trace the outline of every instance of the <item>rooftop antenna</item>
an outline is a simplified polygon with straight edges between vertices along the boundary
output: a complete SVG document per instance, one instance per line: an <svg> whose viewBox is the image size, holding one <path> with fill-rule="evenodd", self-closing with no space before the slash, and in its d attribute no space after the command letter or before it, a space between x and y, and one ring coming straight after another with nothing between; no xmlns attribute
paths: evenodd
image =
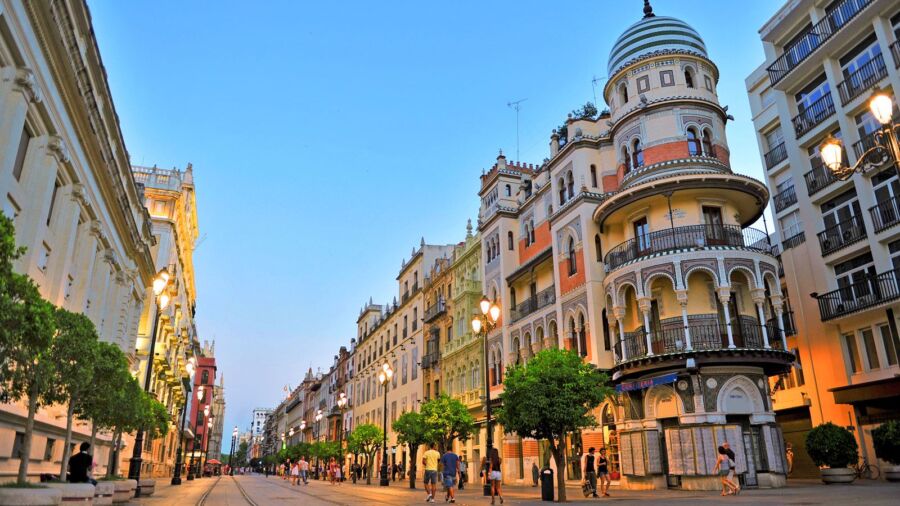
<svg viewBox="0 0 900 506"><path fill-rule="evenodd" d="M517 140L516 148L516 160L519 161L520 160L519 151L519 120L520 104L528 99L524 98L519 100L510 102L507 103L508 107L513 108L516 112L516 142Z"/></svg>
<svg viewBox="0 0 900 506"><path fill-rule="evenodd" d="M596 107L598 104L596 94L596 85L601 81L608 79L609 78L605 76L601 77L593 76L593 78L591 82L592 86L594 102L593 102Z"/></svg>

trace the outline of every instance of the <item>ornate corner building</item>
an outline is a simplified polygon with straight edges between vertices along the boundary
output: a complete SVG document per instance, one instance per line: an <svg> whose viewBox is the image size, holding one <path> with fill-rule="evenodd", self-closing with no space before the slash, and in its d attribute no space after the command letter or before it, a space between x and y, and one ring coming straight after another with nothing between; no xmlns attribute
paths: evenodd
<svg viewBox="0 0 900 506"><path fill-rule="evenodd" d="M619 395L596 410L600 425L567 440L567 479L580 479L579 457L589 446L609 448L615 480L625 488L715 489L720 485L713 473L717 446L728 440L737 455L737 469L747 486L782 486L786 469L783 442L771 404L768 377L788 370L794 356L785 349L783 293L778 278L779 263L764 232L749 227L761 216L770 194L762 182L732 172L725 130L728 114L717 98L718 72L699 33L679 19L655 15L646 2L643 18L625 30L610 51L604 97L610 109L597 116L571 117L550 140L550 158L540 165L510 162L501 153L491 170L482 175L480 220L485 293L502 304L502 324L490 335L487 363L493 400L502 390L503 370L511 364L523 362L545 347L569 348L610 373ZM505 457L504 480L521 481L533 461L540 466L550 459L544 443L504 434L498 426L494 438Z"/></svg>
<svg viewBox="0 0 900 506"><path fill-rule="evenodd" d="M897 99L900 86L900 4L889 0L846 0L830 2L803 0L784 4L759 31L766 59L745 81L767 181L772 191L771 208L783 263L782 294L790 293L789 349L798 355L797 367L771 380L775 413L795 453L792 477L813 478L820 474L805 450L806 433L814 426L833 420L852 427L863 457L876 464L871 431L883 422L900 417L900 336L896 317L900 311L900 226L900 184L894 163L872 163L865 172L840 182L824 165L818 147L829 134L843 140L846 166L857 162L876 142L880 126L867 104L876 86Z"/></svg>

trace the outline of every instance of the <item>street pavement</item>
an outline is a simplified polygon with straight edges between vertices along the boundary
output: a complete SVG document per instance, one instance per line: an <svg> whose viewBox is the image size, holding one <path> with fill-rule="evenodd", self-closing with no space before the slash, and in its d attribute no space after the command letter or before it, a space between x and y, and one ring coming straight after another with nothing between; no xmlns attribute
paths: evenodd
<svg viewBox="0 0 900 506"><path fill-rule="evenodd" d="M278 477L265 478L261 474L185 481L181 486L159 485L155 496L133 500L132 505L161 506L189 505L206 506L258 506L277 504L311 506L356 505L389 505L393 506L425 504L425 494L420 482L417 490L410 490L406 483L392 482L390 487L345 483L338 485L312 481L306 486L294 486ZM813 480L792 480L787 488L779 489L745 490L739 496L722 498L717 492L677 491L611 491L612 498L584 499L578 487L570 487L566 491L571 504L631 503L692 505L732 503L750 505L864 504L868 506L897 505L900 486L883 482L859 481L851 485L841 486L835 485L827 486ZM504 486L504 505L542 505L538 487ZM457 505L488 505L491 499L483 497L480 486L458 492ZM444 503L440 490L435 504Z"/></svg>

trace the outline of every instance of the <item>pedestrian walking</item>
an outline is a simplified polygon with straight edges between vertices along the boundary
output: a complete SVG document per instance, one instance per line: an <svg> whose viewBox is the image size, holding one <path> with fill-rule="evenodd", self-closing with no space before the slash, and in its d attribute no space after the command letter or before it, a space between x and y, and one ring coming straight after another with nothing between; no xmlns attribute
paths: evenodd
<svg viewBox="0 0 900 506"><path fill-rule="evenodd" d="M611 497L608 492L611 483L609 469L609 462L606 454L607 450L605 447L600 449L600 454L597 459L597 477L599 478L600 486L600 494L605 497Z"/></svg>
<svg viewBox="0 0 900 506"><path fill-rule="evenodd" d="M582 487L587 483L591 488L591 493L592 497L599 497L597 493L597 479L595 463L596 458L595 455L595 447L590 447L587 453L583 455L581 469L582 467ZM584 494L588 494L586 490Z"/></svg>
<svg viewBox="0 0 900 506"><path fill-rule="evenodd" d="M792 472L794 459L794 454L792 446L792 443L788 442L786 445L786 451L787 473L789 476Z"/></svg>
<svg viewBox="0 0 900 506"><path fill-rule="evenodd" d="M447 491L447 498L450 503L455 503L455 495L456 477L459 470L458 466L459 462L459 457L450 449L442 455L440 460L443 470L443 484Z"/></svg>
<svg viewBox="0 0 900 506"><path fill-rule="evenodd" d="M724 496L734 494L738 494L740 489L731 479L733 475L732 461L724 445L718 447L718 452L717 461L714 470L720 477L722 485L722 490L721 495Z"/></svg>
<svg viewBox="0 0 900 506"><path fill-rule="evenodd" d="M308 485L309 475L309 461L304 458L306 457L301 457L300 462L300 475L302 479L304 485Z"/></svg>
<svg viewBox="0 0 900 506"><path fill-rule="evenodd" d="M427 495L426 501L434 503L434 497L436 493L436 488L438 476L438 463L441 456L435 449L435 444L431 443L428 451L424 453L422 462L425 468L424 479L425 487Z"/></svg>
<svg viewBox="0 0 900 506"><path fill-rule="evenodd" d="M459 484L458 489L463 490L468 478L468 465L465 457L462 457L459 463Z"/></svg>
<svg viewBox="0 0 900 506"><path fill-rule="evenodd" d="M300 467L299 462L294 462L292 466L290 471L291 477L291 485L296 486L300 478Z"/></svg>
<svg viewBox="0 0 900 506"><path fill-rule="evenodd" d="M531 471L533 483L533 487L537 487L538 485L539 473L539 469L535 461L534 463L533 461Z"/></svg>
<svg viewBox="0 0 900 506"><path fill-rule="evenodd" d="M489 469L488 475L490 480L491 488L491 504L494 504L494 500L495 496L499 497L501 505L504 501L502 495L501 485L502 479L502 468L501 470L502 461L498 449L494 447L491 450L488 461Z"/></svg>

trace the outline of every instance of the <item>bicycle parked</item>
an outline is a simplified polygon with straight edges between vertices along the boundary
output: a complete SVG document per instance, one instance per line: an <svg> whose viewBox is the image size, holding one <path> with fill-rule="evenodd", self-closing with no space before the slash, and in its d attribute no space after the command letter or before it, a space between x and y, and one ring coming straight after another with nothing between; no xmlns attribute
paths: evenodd
<svg viewBox="0 0 900 506"><path fill-rule="evenodd" d="M868 463L867 459L864 458L858 463L850 468L855 471L856 478L864 479L877 480L880 475L880 468L876 465Z"/></svg>

